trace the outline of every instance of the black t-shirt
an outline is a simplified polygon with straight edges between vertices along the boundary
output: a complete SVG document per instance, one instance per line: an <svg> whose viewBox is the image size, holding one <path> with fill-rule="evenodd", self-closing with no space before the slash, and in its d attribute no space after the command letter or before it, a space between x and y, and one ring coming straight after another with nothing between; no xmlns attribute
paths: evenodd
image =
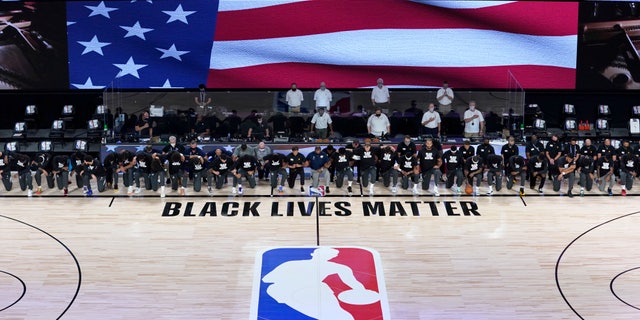
<svg viewBox="0 0 640 320"><path fill-rule="evenodd" d="M632 172L636 172L638 165L638 158L632 153L628 153L623 155L620 159L620 170L621 170L628 173Z"/></svg>
<svg viewBox="0 0 640 320"><path fill-rule="evenodd" d="M372 147L370 147L368 151L364 149L366 148L358 149L354 153L355 156L357 156L360 162L360 168L363 170L367 169L376 165L377 158L376 155L376 150Z"/></svg>
<svg viewBox="0 0 640 320"><path fill-rule="evenodd" d="M612 145L603 145L598 148L598 151L597 151L600 157L605 157L603 156L607 155L611 156L616 155L615 150Z"/></svg>
<svg viewBox="0 0 640 320"><path fill-rule="evenodd" d="M535 141L535 142L530 141L527 145L526 147L526 151L528 154L529 159L532 159L536 157L542 152L544 152L544 148L543 144L539 141Z"/></svg>
<svg viewBox="0 0 640 320"><path fill-rule="evenodd" d="M350 163L353 159L352 160L353 155L351 152L345 151L344 155L337 152L336 152L332 155L331 160L332 158L332 163L335 167L336 171L342 171L349 167L350 167Z"/></svg>
<svg viewBox="0 0 640 320"><path fill-rule="evenodd" d="M604 176L609 173L614 166L613 160L609 159L609 160L605 159L605 157L599 157L596 163L596 167L599 172L600 177Z"/></svg>
<svg viewBox="0 0 640 320"><path fill-rule="evenodd" d="M541 159L538 157L536 157L529 160L529 163L532 171L537 172L543 172L547 170L548 170L548 160L545 158Z"/></svg>
<svg viewBox="0 0 640 320"><path fill-rule="evenodd" d="M424 171L432 169L437 164L440 157L440 152L436 148L432 146L431 149L427 149L425 145L418 153L418 157L421 170Z"/></svg>
<svg viewBox="0 0 640 320"><path fill-rule="evenodd" d="M152 159L150 154L149 154L145 152L140 152L136 154L136 166L138 170L148 174L149 172L150 174L150 167Z"/></svg>
<svg viewBox="0 0 640 320"><path fill-rule="evenodd" d="M485 163L486 161L488 156L492 154L495 154L495 150L493 146L490 144L485 144L483 143L478 146L476 150L476 155L480 156Z"/></svg>
<svg viewBox="0 0 640 320"><path fill-rule="evenodd" d="M546 152L548 152L548 156L552 159L553 159L559 154L561 150L560 143L556 141L549 141L547 144L546 148Z"/></svg>
<svg viewBox="0 0 640 320"><path fill-rule="evenodd" d="M84 174L87 175L94 175L97 177L101 177L106 175L106 173L102 165L100 164L99 159L95 158L97 159L93 159L93 161L91 164L87 163L84 164Z"/></svg>
<svg viewBox="0 0 640 320"><path fill-rule="evenodd" d="M15 154L14 157L14 170L18 172L20 174L22 174L28 171L30 172L31 170L29 164L30 166L30 157L24 154Z"/></svg>
<svg viewBox="0 0 640 320"><path fill-rule="evenodd" d="M83 169L85 154L86 153L81 152L77 152L73 154L72 153L71 160L72 158L73 169L76 173L80 173Z"/></svg>
<svg viewBox="0 0 640 320"><path fill-rule="evenodd" d="M204 171L206 168L204 161L200 158L194 157L196 158L193 158L189 159L189 170L194 173L198 173Z"/></svg>
<svg viewBox="0 0 640 320"><path fill-rule="evenodd" d="M404 156L409 151L412 155L416 154L417 148L414 142L410 141L408 145L403 142L405 141L403 141L398 144L396 151L399 156Z"/></svg>
<svg viewBox="0 0 640 320"><path fill-rule="evenodd" d="M447 150L443 155L443 159L446 164L447 171L448 170L454 170L463 168L464 162L464 160L462 156L458 151L454 152L450 150Z"/></svg>
<svg viewBox="0 0 640 320"><path fill-rule="evenodd" d="M176 174L183 170L184 163L183 163L181 154L179 152L175 151L168 155L168 163L169 165L168 170L170 174Z"/></svg>
<svg viewBox="0 0 640 320"><path fill-rule="evenodd" d="M486 167L492 172L501 172L503 168L503 160L501 156L499 155L492 154L487 157L486 163Z"/></svg>
<svg viewBox="0 0 640 320"><path fill-rule="evenodd" d="M236 164L236 169L239 170L249 171L253 171L256 169L257 165L257 161L256 157L249 155L244 155L237 159Z"/></svg>
<svg viewBox="0 0 640 320"><path fill-rule="evenodd" d="M506 144L502 146L501 153L506 162L507 161L511 158L511 157L515 155L519 155L519 151L517 146L515 144L511 145L510 144Z"/></svg>
<svg viewBox="0 0 640 320"><path fill-rule="evenodd" d="M226 173L234 167L234 165L233 161L229 158L227 158L227 160L223 162L220 158L215 158L211 164L210 164L209 168L215 171L217 171L221 174L225 174Z"/></svg>
<svg viewBox="0 0 640 320"><path fill-rule="evenodd" d="M294 156L293 152L286 156L286 161L290 167L297 164L304 165L306 158L300 153L299 152L295 155Z"/></svg>
<svg viewBox="0 0 640 320"><path fill-rule="evenodd" d="M469 158L474 155L475 155L475 150L473 146L469 146L469 147L465 149L464 146L458 149L458 151L464 160L465 160Z"/></svg>
<svg viewBox="0 0 640 320"><path fill-rule="evenodd" d="M394 166L397 162L397 154L391 151L389 152L382 152L379 157L379 167L381 172L385 172L393 168Z"/></svg>
<svg viewBox="0 0 640 320"><path fill-rule="evenodd" d="M57 171L69 170L68 169L68 163L69 159L68 156L64 155L58 155L53 158L52 166L52 170ZM63 168L67 167L67 169Z"/></svg>
<svg viewBox="0 0 640 320"><path fill-rule="evenodd" d="M398 161L400 170L404 172L409 172L414 170L414 167L418 165L418 160L413 156L408 159L404 155L400 157L399 157Z"/></svg>
<svg viewBox="0 0 640 320"><path fill-rule="evenodd" d="M173 147L171 144L167 144L162 150L163 153L167 154L172 152L173 151L177 151L181 153L184 153L184 146L179 144L175 144Z"/></svg>
<svg viewBox="0 0 640 320"><path fill-rule="evenodd" d="M465 162L465 166L464 168L467 172L472 173L476 172L483 169L483 163L481 158L477 156L477 159L474 159L474 157L469 157Z"/></svg>
<svg viewBox="0 0 640 320"><path fill-rule="evenodd" d="M585 155L590 157L593 159L595 158L597 154L597 150L595 146L591 145L589 146L583 145L581 149L580 148L580 153L581 155Z"/></svg>
<svg viewBox="0 0 640 320"><path fill-rule="evenodd" d="M524 162L525 164L524 158L518 155L514 155L509 158L507 172L509 173L513 172L517 172L519 173L523 171L525 167Z"/></svg>
<svg viewBox="0 0 640 320"><path fill-rule="evenodd" d="M264 157L264 159L267 163L268 167L271 172L274 172L282 168L283 168L283 164L287 161L286 160L285 156L279 153L273 153Z"/></svg>

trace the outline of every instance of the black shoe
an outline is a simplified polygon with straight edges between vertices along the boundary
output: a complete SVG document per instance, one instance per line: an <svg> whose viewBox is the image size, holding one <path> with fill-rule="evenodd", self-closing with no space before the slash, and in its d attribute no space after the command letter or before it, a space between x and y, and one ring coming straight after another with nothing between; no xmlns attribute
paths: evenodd
<svg viewBox="0 0 640 320"><path fill-rule="evenodd" d="M573 196L572 192L570 191L568 191L567 194L568 197L572 198Z"/></svg>
<svg viewBox="0 0 640 320"><path fill-rule="evenodd" d="M352 193L352 188L350 185L347 189L349 195L353 194Z"/></svg>
<svg viewBox="0 0 640 320"><path fill-rule="evenodd" d="M328 193L326 194L330 193L330 189L329 186L326 186L325 191L325 193Z"/></svg>

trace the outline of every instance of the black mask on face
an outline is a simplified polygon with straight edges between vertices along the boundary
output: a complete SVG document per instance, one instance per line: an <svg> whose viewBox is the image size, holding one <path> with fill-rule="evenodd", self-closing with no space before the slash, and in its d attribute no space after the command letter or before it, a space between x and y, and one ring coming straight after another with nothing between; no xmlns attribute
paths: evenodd
<svg viewBox="0 0 640 320"><path fill-rule="evenodd" d="M382 115L380 114L376 114L376 117L380 117Z"/></svg>

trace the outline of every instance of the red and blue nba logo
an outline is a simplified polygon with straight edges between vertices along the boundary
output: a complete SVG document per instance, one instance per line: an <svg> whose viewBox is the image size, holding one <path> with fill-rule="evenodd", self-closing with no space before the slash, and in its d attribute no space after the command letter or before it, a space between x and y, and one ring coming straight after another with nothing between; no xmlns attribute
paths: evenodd
<svg viewBox="0 0 640 320"><path fill-rule="evenodd" d="M370 319L390 319L387 296L379 254L375 250L359 247L278 247L263 251L257 255L250 319L286 320L303 319L359 320Z"/></svg>

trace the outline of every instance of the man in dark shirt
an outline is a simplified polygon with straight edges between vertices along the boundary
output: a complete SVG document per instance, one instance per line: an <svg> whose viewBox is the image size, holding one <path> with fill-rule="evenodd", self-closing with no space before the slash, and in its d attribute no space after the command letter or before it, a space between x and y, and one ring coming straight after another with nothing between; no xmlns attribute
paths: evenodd
<svg viewBox="0 0 640 320"><path fill-rule="evenodd" d="M275 189L278 184L278 176L280 176L280 184L278 187L278 192L282 194L284 192L283 188L287 179L286 162L286 157L279 153L271 153L263 158L265 162L264 166L268 168L268 171L270 176L270 180L271 190Z"/></svg>
<svg viewBox="0 0 640 320"><path fill-rule="evenodd" d="M615 162L617 159L615 150L611 144L611 143L610 139L605 139L603 143L597 150L597 157L600 158L606 155L609 155L611 159Z"/></svg>
<svg viewBox="0 0 640 320"><path fill-rule="evenodd" d="M596 160L597 180L598 187L600 191L604 191L605 186L608 182L608 187L607 192L610 196L613 195L612 190L613 185L615 181L614 168L614 163L609 154L605 154Z"/></svg>
<svg viewBox="0 0 640 320"><path fill-rule="evenodd" d="M474 155L475 155L475 150L473 146L472 147L469 140L465 140L463 143L462 149L461 147L458 152L460 153L464 161L465 161Z"/></svg>
<svg viewBox="0 0 640 320"><path fill-rule="evenodd" d="M172 190L175 191L180 187L179 194L184 197L187 185L187 177L185 173L184 165L185 159L184 155L177 151L173 151L168 154L168 173L170 177Z"/></svg>
<svg viewBox="0 0 640 320"><path fill-rule="evenodd" d="M17 153L13 153L13 164L14 170L18 173L20 189L23 191L27 191L27 196L31 197L33 192L31 169L30 168L30 157L25 154Z"/></svg>
<svg viewBox="0 0 640 320"><path fill-rule="evenodd" d="M116 170L114 177L114 190L117 190L118 181L117 180L117 174L122 172L123 183L126 188L127 186L127 192L129 195L133 194L133 182L135 167L136 163L134 154L127 150L125 148L119 152L118 161L118 166Z"/></svg>
<svg viewBox="0 0 640 320"><path fill-rule="evenodd" d="M580 148L577 142L576 138L572 137L569 143L565 145L564 149L563 150L563 154L570 154L574 160L575 161L579 160L580 154Z"/></svg>
<svg viewBox="0 0 640 320"><path fill-rule="evenodd" d="M409 182L410 180L413 184L412 192L417 195L418 191L418 186L419 174L418 176L419 169L419 165L418 161L414 155L408 152L399 158L399 169L401 180L401 185L402 189L407 190L409 187Z"/></svg>
<svg viewBox="0 0 640 320"><path fill-rule="evenodd" d="M414 142L412 141L411 136L407 135L406 135L403 140L404 141L400 142L396 148L397 156L398 158L404 155L408 152L412 154L416 154L417 148Z"/></svg>
<svg viewBox="0 0 640 320"><path fill-rule="evenodd" d="M479 188L481 184L484 169L483 168L483 164L482 160L479 156L475 155L465 160L464 170L464 174L467 179L467 184L473 186L473 195L475 196L479 195ZM475 179L475 184L473 183Z"/></svg>
<svg viewBox="0 0 640 320"><path fill-rule="evenodd" d="M11 173L11 169L9 159L6 153L1 151L0 152L0 175L2 179L3 184L6 190L6 191L10 191L12 188ZM66 189L66 184L65 187Z"/></svg>
<svg viewBox="0 0 640 320"><path fill-rule="evenodd" d="M464 167L464 160L461 154L458 150L457 146L453 145L452 147L443 154L443 160L445 164L446 170L446 189L453 188L455 178L456 188L452 190L456 193L461 193L460 187L461 187L464 180L463 165Z"/></svg>
<svg viewBox="0 0 640 320"><path fill-rule="evenodd" d="M320 175L324 175L325 184L325 192L328 193L330 192L329 187L329 183L330 177L328 171L326 170L329 165L330 160L327 154L322 151L320 146L316 146L313 152L309 153L306 158L306 162L311 171L312 184L311 187L317 189L319 185Z"/></svg>
<svg viewBox="0 0 640 320"><path fill-rule="evenodd" d="M562 181L566 179L568 182L568 186L567 197L573 197L572 190L575 180L575 172L576 166L575 162L570 153L568 153L558 159L556 166L552 174L553 180L553 190L557 192L560 188Z"/></svg>
<svg viewBox="0 0 640 320"><path fill-rule="evenodd" d="M383 184L385 188L389 187L391 184L391 191L396 194L397 190L398 174L397 165L398 167L397 158L397 154L391 146L385 146L381 151L379 158L378 167L380 171L380 175L382 176Z"/></svg>
<svg viewBox="0 0 640 320"><path fill-rule="evenodd" d="M305 177L304 172L304 168L306 160L304 156L300 154L297 146L292 147L292 152L287 155L286 159L287 165L289 169L288 178L288 183L290 188L294 188L295 181L298 176L300 177L300 189L301 193L305 193L304 187Z"/></svg>
<svg viewBox="0 0 640 320"><path fill-rule="evenodd" d="M51 170L51 154L44 152L36 155L32 160L31 166L32 171L35 171L34 177L36 182L37 187L36 194L40 195L42 192L42 176L44 175L47 182L49 189L54 188L54 181L52 175L50 174Z"/></svg>
<svg viewBox="0 0 640 320"><path fill-rule="evenodd" d="M362 178L361 182L363 187L369 186L369 195L374 195L374 185L376 174L376 166L377 160L376 151L371 145L370 141L366 140L363 149L355 149L354 155L356 160L360 161L359 172L360 177Z"/></svg>
<svg viewBox="0 0 640 320"><path fill-rule="evenodd" d="M161 152L165 155L166 155L173 151L177 151L184 154L185 150L184 146L180 144L177 143L177 140L175 136L170 136L169 139L169 144L165 145Z"/></svg>
<svg viewBox="0 0 640 320"><path fill-rule="evenodd" d="M103 168L98 159L94 159L91 155L86 155L84 160L83 169L81 175L83 178L83 184L87 189L85 195L89 197L93 195L93 191L91 187L91 180L95 178L98 192L104 192L106 188L106 173Z"/></svg>
<svg viewBox="0 0 640 320"><path fill-rule="evenodd" d="M502 187L502 175L504 167L503 162L502 155L492 154L487 157L485 164L485 166L487 169L487 180L489 187L488 195L493 195L493 187L495 184L496 191L500 191Z"/></svg>
<svg viewBox="0 0 640 320"><path fill-rule="evenodd" d="M493 146L490 143L490 142L489 138L485 137L484 139L483 137L483 143L479 145L476 149L476 155L480 156L480 157L485 165L486 163L487 157L492 154L495 154L495 150Z"/></svg>
<svg viewBox="0 0 640 320"><path fill-rule="evenodd" d="M597 149L592 143L591 139L586 138L583 145L580 149L580 154L583 155L589 156L591 159L595 161L597 157Z"/></svg>
<svg viewBox="0 0 640 320"><path fill-rule="evenodd" d="M638 167L638 157L633 153L624 153L620 158L620 179L622 188L621 193L624 196L626 196L628 190L631 190L633 186L633 180L637 177Z"/></svg>
<svg viewBox="0 0 640 320"><path fill-rule="evenodd" d="M558 139L558 134L553 134L550 141L547 144L545 150L545 154L547 158L549 165L549 172L552 174L556 172L557 166L556 161L562 156L560 143Z"/></svg>
<svg viewBox="0 0 640 320"><path fill-rule="evenodd" d="M212 182L215 180L216 185L215 186L216 189L221 189L223 186L228 176L232 174L232 172L234 165L232 161L229 156L225 154L221 154L219 157L213 158L213 161L209 165L209 178L207 179L209 188L211 188Z"/></svg>
<svg viewBox="0 0 640 320"><path fill-rule="evenodd" d="M235 167L236 171L234 174L233 185L237 186L237 190L238 194L243 194L243 188L241 184L243 176L247 181L250 188L255 188L256 184L255 174L257 167L257 160L255 156L246 154L238 158L238 159L235 163ZM235 193L235 188L233 188L231 193Z"/></svg>
<svg viewBox="0 0 640 320"><path fill-rule="evenodd" d="M509 136L508 139L508 143L502 146L501 150L501 154L504 160L505 167L508 166L509 159L513 156L515 155L519 155L519 150L517 146L515 144L515 139L513 136ZM508 177L508 172L507 175Z"/></svg>
<svg viewBox="0 0 640 320"><path fill-rule="evenodd" d="M136 159L135 172L134 179L136 188L134 193L139 194L141 191L141 186L140 179L144 180L145 190L152 190L152 187L150 177L150 167L152 159L151 154L144 151L140 152L136 153Z"/></svg>
<svg viewBox="0 0 640 320"><path fill-rule="evenodd" d="M153 135L153 131L154 123L151 121L149 112L148 111L144 111L138 120L135 125L135 130L138 135L139 138L145 138L147 139L152 137Z"/></svg>
<svg viewBox="0 0 640 320"><path fill-rule="evenodd" d="M83 188L83 181L82 177L79 173L81 172L83 168L84 160L86 154L84 152L80 151L75 151L71 156L72 170L70 174L71 176L75 175L76 177L76 183L78 188Z"/></svg>
<svg viewBox="0 0 640 320"><path fill-rule="evenodd" d="M432 175L434 179L434 184L433 193L435 196L439 196L438 188L437 185L441 178L442 174L440 167L442 166L442 158L439 151L434 147L432 139L428 138L424 141L424 146L418 153L418 157L422 179L422 190L429 190Z"/></svg>
<svg viewBox="0 0 640 320"><path fill-rule="evenodd" d="M58 155L54 157L52 163L52 173L55 178L59 190L63 190L63 194L65 197L68 193L69 163L69 157L65 155Z"/></svg>
<svg viewBox="0 0 640 320"><path fill-rule="evenodd" d="M528 165L530 173L530 188L533 189L535 188L535 184L538 177L540 178L540 183L538 187L538 192L542 194L548 171L548 161L546 155L543 153L539 153L538 155L529 159Z"/></svg>
<svg viewBox="0 0 640 320"><path fill-rule="evenodd" d="M347 190L349 195L352 195L352 183L354 179L353 168L352 170L353 162L353 154L343 147L338 149L339 150L332 155L332 163L335 167L336 173L335 183L337 188L341 188L343 184L344 178L346 175L348 182L348 186Z"/></svg>
<svg viewBox="0 0 640 320"><path fill-rule="evenodd" d="M587 192L592 189L594 177L595 167L594 161L591 157L587 155L582 155L576 162L576 172L578 172L579 177L578 184L580 187L580 196L584 196L585 188Z"/></svg>
<svg viewBox="0 0 640 320"><path fill-rule="evenodd" d="M525 164L525 160L522 156L516 155L512 155L508 160L505 170L507 177L507 189L511 189L513 186L516 178L520 179L520 185L519 196L525 196L524 187L526 177L526 173L527 168Z"/></svg>

